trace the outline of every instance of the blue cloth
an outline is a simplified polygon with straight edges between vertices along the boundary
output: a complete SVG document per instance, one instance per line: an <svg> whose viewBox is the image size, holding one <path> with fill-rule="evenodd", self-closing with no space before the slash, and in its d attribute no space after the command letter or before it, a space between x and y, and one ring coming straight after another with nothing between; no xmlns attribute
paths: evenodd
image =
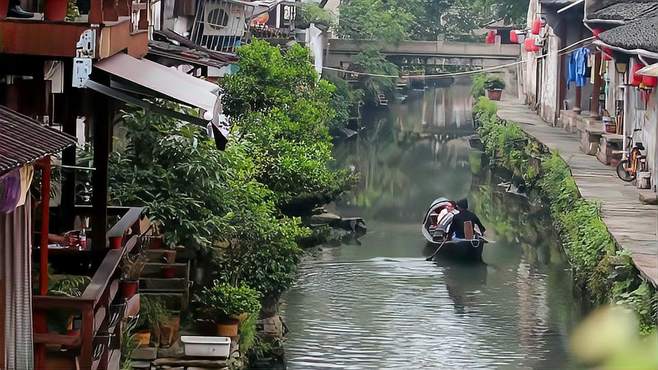
<svg viewBox="0 0 658 370"><path fill-rule="evenodd" d="M568 77L567 82L568 86L573 81L577 87L584 87L587 83L587 61L590 53L589 49L585 48L579 48L574 50L570 55L568 66Z"/></svg>

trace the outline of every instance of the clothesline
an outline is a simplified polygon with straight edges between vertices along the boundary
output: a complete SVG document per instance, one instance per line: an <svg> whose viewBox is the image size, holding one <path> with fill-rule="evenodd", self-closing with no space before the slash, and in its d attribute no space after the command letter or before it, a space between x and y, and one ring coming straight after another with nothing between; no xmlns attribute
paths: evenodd
<svg viewBox="0 0 658 370"><path fill-rule="evenodd" d="M514 62L480 69L471 71L457 72L452 72L430 75L405 76L403 77L411 79L420 78L438 78L436 79L476 74L489 71L506 68L520 64L525 63L527 60L523 60ZM593 40L595 37L592 36L578 41L556 51L551 51L547 53L536 56L535 59L539 59L549 55L555 54L562 55L569 53L571 48ZM399 78L402 76L396 75L391 75L361 72L352 71L333 67L322 67L323 69L332 71L349 73L361 76L365 76L387 78Z"/></svg>

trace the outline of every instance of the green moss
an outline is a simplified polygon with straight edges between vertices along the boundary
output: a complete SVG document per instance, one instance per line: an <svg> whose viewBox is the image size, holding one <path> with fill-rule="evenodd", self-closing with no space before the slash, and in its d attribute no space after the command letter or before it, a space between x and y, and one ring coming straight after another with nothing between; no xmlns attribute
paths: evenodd
<svg viewBox="0 0 658 370"><path fill-rule="evenodd" d="M517 178L523 180L525 186L537 191L549 206L556 227L561 236L564 248L574 270L577 285L583 287L591 301L596 304L611 302L625 305L633 309L640 317L641 329L645 334L655 331L658 314L658 295L653 287L641 279L629 256L617 250L615 242L602 219L599 205L583 199L569 167L557 153L552 153L544 149L543 145L525 133L517 124L499 119L496 114L497 106L487 98L481 97L474 106L474 118L479 126L478 130L487 155L493 165L507 169Z"/></svg>

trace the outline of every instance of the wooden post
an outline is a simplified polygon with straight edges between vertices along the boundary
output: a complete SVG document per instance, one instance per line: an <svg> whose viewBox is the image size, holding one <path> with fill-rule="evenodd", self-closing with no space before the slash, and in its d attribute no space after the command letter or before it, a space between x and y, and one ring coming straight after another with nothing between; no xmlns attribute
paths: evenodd
<svg viewBox="0 0 658 370"><path fill-rule="evenodd" d="M582 89L582 88L577 86L576 87L576 93L574 105L573 110L574 112L579 113L581 112Z"/></svg>
<svg viewBox="0 0 658 370"><path fill-rule="evenodd" d="M602 81L600 73L601 63L601 53L595 53L595 62L591 74L593 76L594 80L591 99L592 99L591 106L591 110L590 114L592 118L599 119L601 118L599 111L599 99Z"/></svg>
<svg viewBox="0 0 658 370"><path fill-rule="evenodd" d="M92 92L93 128L94 158L93 188L92 201L93 208L92 227L92 249L95 251L102 251L106 249L107 245L107 237L106 239L107 225L108 189L108 159L111 148L111 132L110 101L106 96L96 92Z"/></svg>
<svg viewBox="0 0 658 370"><path fill-rule="evenodd" d="M41 217L40 244L39 295L47 295L48 291L48 243L49 221L50 186L51 176L50 157L47 156L38 162L42 172L41 197ZM43 333L47 332L47 326L45 314L41 311L34 312L34 328L37 333ZM36 346L36 368L40 370L45 368L45 344L40 344Z"/></svg>
<svg viewBox="0 0 658 370"><path fill-rule="evenodd" d="M74 225L75 211L75 197L76 171L70 169L61 171L66 174L63 176L62 185L61 219L60 224L65 230L72 230ZM76 137L77 129L77 124L78 106L80 99L80 95L68 83L65 87L66 94L63 94L64 104L63 132ZM65 165L76 165L76 147L73 146L64 150L62 154L62 163ZM65 63L65 81L72 81L72 63Z"/></svg>

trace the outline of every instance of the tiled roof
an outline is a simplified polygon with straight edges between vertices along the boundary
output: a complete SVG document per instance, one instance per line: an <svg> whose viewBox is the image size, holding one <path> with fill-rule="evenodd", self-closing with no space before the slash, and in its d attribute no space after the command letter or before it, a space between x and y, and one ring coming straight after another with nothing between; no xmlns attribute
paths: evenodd
<svg viewBox="0 0 658 370"><path fill-rule="evenodd" d="M600 40L609 45L618 47L629 50L640 49L646 50L652 52L658 53L658 16L646 18L633 21L627 24L609 30L600 34Z"/></svg>
<svg viewBox="0 0 658 370"><path fill-rule="evenodd" d="M76 143L76 138L72 136L45 126L40 122L16 112L4 106L0 105L0 175L10 170L32 162L48 155L56 153Z"/></svg>
<svg viewBox="0 0 658 370"><path fill-rule="evenodd" d="M588 19L614 20L623 21L627 21L635 19L639 17L650 17L658 14L658 0L623 0L588 14Z"/></svg>

